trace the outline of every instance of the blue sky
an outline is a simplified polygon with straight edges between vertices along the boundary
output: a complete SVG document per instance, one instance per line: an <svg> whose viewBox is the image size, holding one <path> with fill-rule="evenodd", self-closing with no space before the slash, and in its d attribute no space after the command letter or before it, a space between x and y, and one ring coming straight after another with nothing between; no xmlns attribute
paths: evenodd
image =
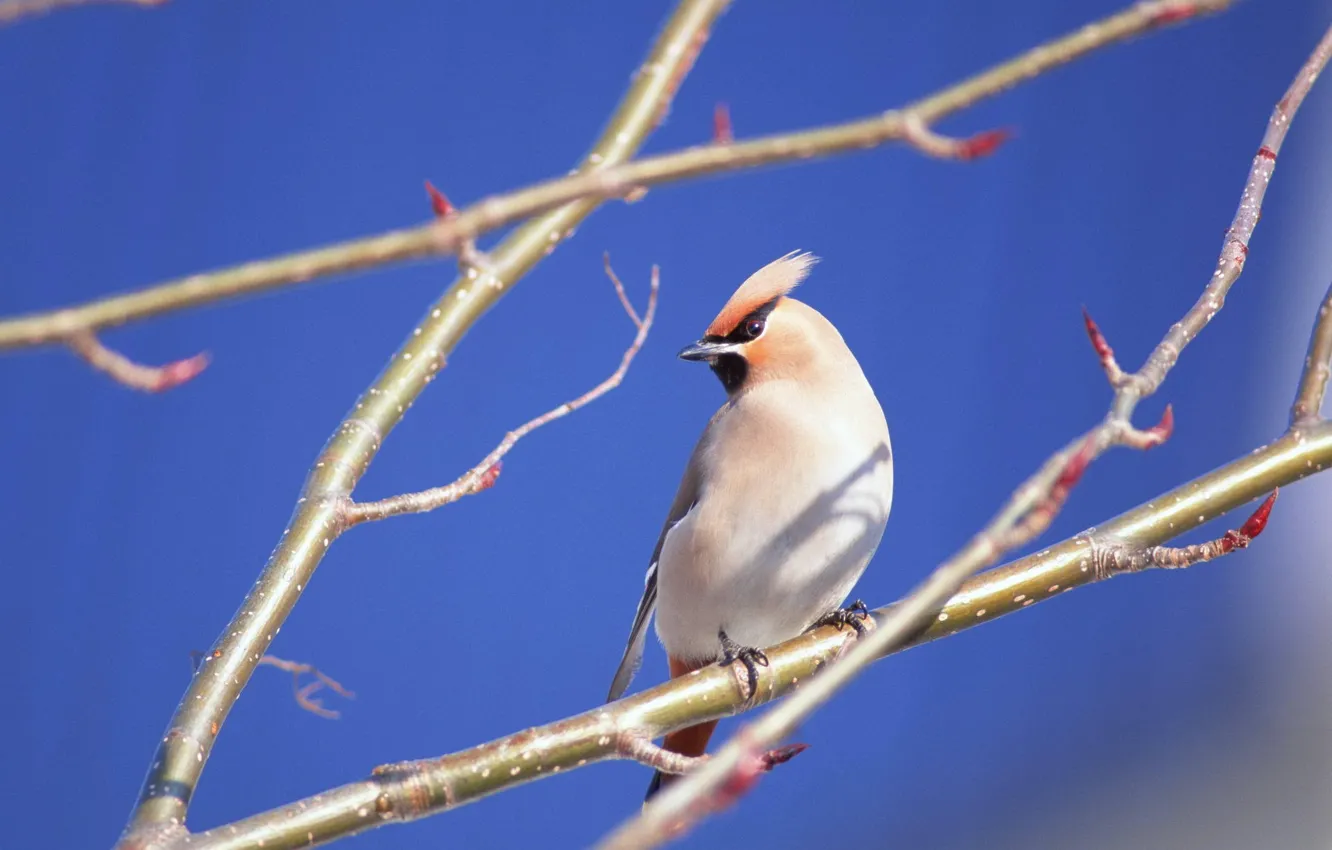
<svg viewBox="0 0 1332 850"><path fill-rule="evenodd" d="M1110 49L951 118L939 129L959 134L1010 125L1018 135L993 158L970 164L930 161L901 147L651 191L641 204L605 206L476 327L386 445L357 494L368 499L451 481L517 423L583 391L611 371L633 333L599 267L604 250L641 304L651 264L663 268L659 322L622 389L532 436L511 454L497 488L444 510L355 529L333 547L272 651L317 664L358 692L335 722L299 711L283 674L261 669L231 715L196 795L190 825L204 829L364 775L378 763L442 754L592 707L613 675L655 536L693 442L723 393L706 369L675 360L749 271L797 247L823 257L801 295L838 325L875 387L892 426L898 490L883 546L855 593L876 605L901 594L961 543L1050 451L1101 416L1110 395L1081 329L1080 306L1089 306L1126 364L1134 367L1206 283L1268 113L1331 16L1326 1L1241 4L1228 14ZM595 136L668 9L667 3L173 2L157 10L90 6L0 28L0 313L69 304L186 273L407 225L427 219L426 177L460 203L567 171ZM196 383L158 397L123 390L56 349L0 357L0 571L0 634L11 649L0 775L16 845L108 847L122 827L157 739L190 676L190 651L210 645L276 543L317 449L455 270L442 261L400 267L145 322L106 335L107 343L150 363L210 350L215 362ZM690 839L693 847L805 847L848 832L874 845L1005 846L1041 813L1071 817L1116 787L1143 787L1296 705L1328 705L1308 668L1279 663L1313 639L1332 584L1304 584L1303 560L1269 545L1185 573L1140 575L1091 588L880 664L799 733L812 748ZM723 18L649 152L706 141L715 102L729 102L738 137L867 115L904 103L1117 8L1114 2L739 3ZM1140 415L1150 423L1173 401L1177 437L1151 454L1115 453L1094 467L1049 535L1059 540L1243 453L1281 431L1313 311L1329 274L1320 200L1332 182L1332 86L1311 95L1284 149L1248 266L1229 303ZM534 784L424 822L355 838L348 846L581 847L637 808L649 771L617 762ZM1285 493L1268 534L1295 547L1320 525L1317 482ZM1160 804L1125 795L1118 817L1093 828L1109 843ZM1304 773L1279 759L1246 774L1275 798ZM665 660L653 640L638 686L661 679ZM1192 773L1170 788L1202 788Z"/></svg>

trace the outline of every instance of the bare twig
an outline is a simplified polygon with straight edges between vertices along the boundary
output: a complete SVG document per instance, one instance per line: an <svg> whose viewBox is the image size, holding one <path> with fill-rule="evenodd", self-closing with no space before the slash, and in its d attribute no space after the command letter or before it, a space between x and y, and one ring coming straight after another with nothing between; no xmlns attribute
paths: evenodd
<svg viewBox="0 0 1332 850"><path fill-rule="evenodd" d="M1098 49L1161 27L1225 8L1230 0L1159 0L1144 2L1043 45L901 109L843 123L726 144L713 143L617 166L599 150L589 157L591 168L503 195L493 196L432 223L165 282L142 290L73 307L0 321L0 350L60 342L74 331L109 327L230 298L303 283L317 278L454 252L482 233L571 202L640 197L648 187L778 163L796 163L832 155L856 152L908 138L911 126L928 126L949 115ZM1002 139L994 131L971 138L972 157L988 151ZM666 73L643 71L664 84L673 84L685 52L663 66ZM502 264L497 264L496 288L504 288ZM647 117L658 121L661 109Z"/></svg>
<svg viewBox="0 0 1332 850"><path fill-rule="evenodd" d="M1299 427L1318 421L1323 404L1326 388L1332 369L1332 286L1329 286L1320 307L1310 342L1296 397L1291 412L1291 427Z"/></svg>
<svg viewBox="0 0 1332 850"><path fill-rule="evenodd" d="M0 25L9 24L21 18L50 12L74 6L113 3L150 7L164 5L168 0L0 0Z"/></svg>
<svg viewBox="0 0 1332 850"><path fill-rule="evenodd" d="M209 360L207 353L202 353L158 367L152 367L137 363L105 345L91 331L79 331L70 335L66 342L70 349L93 368L106 374L116 381L130 388L153 393L161 392L175 388L193 379L207 367Z"/></svg>
<svg viewBox="0 0 1332 850"><path fill-rule="evenodd" d="M637 328L637 333L616 370L606 379L582 395L539 416L508 432L498 446L473 468L450 484L414 493L403 494L378 501L354 503L347 508L346 522L348 526L398 515L430 511L491 487L497 480L501 470L501 460L519 440L535 429L575 411L619 386L632 362L645 341L655 317L659 288L659 269L654 265L651 275L649 299L645 313L641 319L629 301L621 283L611 267L607 256L605 263L606 272L614 286L626 312Z"/></svg>
<svg viewBox="0 0 1332 850"><path fill-rule="evenodd" d="M383 440L430 381L469 328L599 205L594 199L582 199L552 209L516 228L490 252L494 272L489 285L480 286L465 273L444 292L330 438L307 478L292 519L250 592L210 650L218 657L194 676L152 758L141 795L122 840L123 848L162 845L186 836L184 821L190 799L226 717L274 637L300 597L328 547L346 527L346 509L357 483L377 454ZM728 0L682 0L667 20L620 104L578 168L584 172L614 166L629 159L653 130ZM253 271L234 271L231 282L263 280L267 273ZM301 271L303 260L292 260L286 271ZM463 214L434 226L445 228L467 216ZM357 262L371 262L373 252Z"/></svg>
<svg viewBox="0 0 1332 850"><path fill-rule="evenodd" d="M337 719L341 716L338 711L326 708L321 701L312 695L326 687L345 698L354 700L355 694L311 664L287 660L271 655L263 655L257 664L271 666L291 674L294 698L300 707L317 715L329 719ZM311 675L315 680L302 685L300 678L304 675Z"/></svg>
<svg viewBox="0 0 1332 850"><path fill-rule="evenodd" d="M1128 421L1139 400L1157 390L1183 349L1220 309L1229 288L1239 276L1277 154L1296 110L1332 54L1332 32L1330 28L1275 110L1244 189L1238 211L1225 240L1216 271L1200 299L1168 333L1139 371L1116 381L1113 354L1093 322L1086 318L1088 332L1116 391L1107 418L1086 435L1053 456L1013 494L996 517L960 551L941 565L873 630L854 644L842 659L787 700L744 728L701 768L672 786L599 845L603 848L642 848L660 845L729 798L728 789L747 772L756 752L773 747L877 658L909 642L936 615L974 573L1046 527L1063 498L1058 496L1092 459L1116 443L1146 449L1165 441L1174 426L1169 407L1159 425L1140 433ZM1171 566L1181 566L1246 545L1249 538L1228 535L1222 541L1182 550L1156 550L1147 557L1161 557ZM1259 512L1264 523L1270 502Z"/></svg>

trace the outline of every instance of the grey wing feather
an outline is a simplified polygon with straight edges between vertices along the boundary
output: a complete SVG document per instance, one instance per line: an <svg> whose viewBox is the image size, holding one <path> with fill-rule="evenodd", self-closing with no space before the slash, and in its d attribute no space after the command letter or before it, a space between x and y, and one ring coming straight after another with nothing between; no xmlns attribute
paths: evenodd
<svg viewBox="0 0 1332 850"><path fill-rule="evenodd" d="M656 579L657 571L655 561L649 568L646 578L645 591L637 609L631 630L629 640L612 683L607 700L608 703L620 698L641 666L649 624L656 605Z"/></svg>
<svg viewBox="0 0 1332 850"><path fill-rule="evenodd" d="M628 642L613 680L607 701L614 701L624 693L641 665L649 623L655 610L657 598L657 571L658 563L667 535L689 512L697 502L701 483L698 461L709 430L705 431L691 456L676 495L653 552L645 581L645 590L636 612Z"/></svg>

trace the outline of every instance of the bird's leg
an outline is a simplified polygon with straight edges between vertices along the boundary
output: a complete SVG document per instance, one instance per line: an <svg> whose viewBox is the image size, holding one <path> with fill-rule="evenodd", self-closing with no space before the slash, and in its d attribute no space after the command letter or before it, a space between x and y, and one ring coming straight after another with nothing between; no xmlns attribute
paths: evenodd
<svg viewBox="0 0 1332 850"><path fill-rule="evenodd" d="M862 637L868 630L865 623L869 618L868 608L863 600L856 599L847 607L834 610L815 621L811 629L827 625L833 625L840 631L844 625L850 625L856 632L858 637Z"/></svg>
<svg viewBox="0 0 1332 850"><path fill-rule="evenodd" d="M737 660L741 661L746 668L750 695L757 694L758 678L758 666L768 667L769 660L762 650L754 647L745 647L732 640L722 628L718 633L718 637L721 644L721 654L718 666L728 666Z"/></svg>

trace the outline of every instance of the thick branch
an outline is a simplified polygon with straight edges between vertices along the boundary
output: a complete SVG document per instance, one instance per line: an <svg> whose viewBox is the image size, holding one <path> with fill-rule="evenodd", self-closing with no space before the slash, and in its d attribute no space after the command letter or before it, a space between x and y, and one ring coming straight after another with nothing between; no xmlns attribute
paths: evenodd
<svg viewBox="0 0 1332 850"><path fill-rule="evenodd" d="M485 232L576 200L637 197L648 187L766 165L806 161L830 155L860 151L909 138L916 130L1102 47L1178 21L1224 8L1230 0L1162 0L1142 3L1041 46L899 110L839 124L725 144L710 144L616 166L604 151L593 151L588 164L603 166L480 201L449 216L424 225L170 281L146 289L69 308L0 321L0 350L59 342L76 330L105 328L225 299L307 282L315 278L455 252ZM669 79L672 73L665 65L646 63L639 76ZM968 141L991 149L1000 139L991 132Z"/></svg>
<svg viewBox="0 0 1332 850"><path fill-rule="evenodd" d="M404 514L427 512L489 488L495 484L500 473L502 458L528 433L554 420L573 412L599 398L620 385L632 362L644 343L655 318L659 288L659 270L654 265L651 275L649 301L644 315L640 318L606 259L605 269L627 314L638 330L636 336L624 353L617 369L606 379L582 395L530 420L507 434L499 444L479 463L458 479L447 485L370 502L353 503L346 508L346 526Z"/></svg>
<svg viewBox="0 0 1332 850"><path fill-rule="evenodd" d="M1329 286L1320 307L1311 338L1296 397L1291 412L1291 427L1301 427L1319 420L1329 377L1332 373L1332 286Z"/></svg>
<svg viewBox="0 0 1332 850"><path fill-rule="evenodd" d="M781 741L875 660L903 645L928 624L971 575L993 562L1004 552L1042 532L1089 460L1115 444L1147 449L1165 441L1174 426L1169 407L1160 424L1145 432L1133 429L1129 420L1138 401L1158 388L1184 348L1219 311L1227 291L1240 274L1279 148L1297 109L1332 54L1332 31L1330 27L1276 108L1245 185L1238 210L1226 238L1216 270L1198 302L1170 330L1138 372L1123 376L1107 343L1090 316L1085 316L1088 334L1115 391L1110 411L1099 426L1054 456L1008 500L997 516L958 553L938 567L870 633L850 648L846 655L809 685L741 731L697 771L672 786L601 844L602 848L639 848L659 845L733 795L737 784L747 787L757 776L753 767L756 755ZM1163 566L1184 566L1248 544L1248 539L1237 532L1204 549L1148 551L1139 559L1122 552L1131 562Z"/></svg>
<svg viewBox="0 0 1332 850"><path fill-rule="evenodd" d="M483 275L471 268L443 294L329 440L306 481L294 515L255 585L210 651L214 659L194 676L151 762L140 798L122 842L123 848L153 846L181 836L189 801L226 716L313 574L327 548L343 529L353 489L378 451L382 441L429 382L464 334L490 307L598 206L595 200L581 200L556 208L516 229L491 252L491 268ZM631 157L664 115L675 92L705 42L711 26L727 5L726 0L682 0L663 28L613 116L578 168L588 171L617 164Z"/></svg>
<svg viewBox="0 0 1332 850"><path fill-rule="evenodd" d="M445 757L380 767L370 777L240 821L194 835L178 845L215 850L295 848L327 842L386 824L404 822L468 803L521 784L608 759L639 756L624 751L624 733L648 739L707 720L728 716L806 688L809 679L845 650L851 632L824 627L767 650L770 664L752 701L745 680L733 670L713 666L564 720L524 731ZM1320 422L1300 437L1288 435L1097 527L1093 534L1082 534L969 580L910 646L963 631L1076 588L1120 574L1113 561L1096 555L1111 550L1143 551L1161 545L1226 512L1332 465L1332 426ZM896 609L891 606L872 612L881 621Z"/></svg>

